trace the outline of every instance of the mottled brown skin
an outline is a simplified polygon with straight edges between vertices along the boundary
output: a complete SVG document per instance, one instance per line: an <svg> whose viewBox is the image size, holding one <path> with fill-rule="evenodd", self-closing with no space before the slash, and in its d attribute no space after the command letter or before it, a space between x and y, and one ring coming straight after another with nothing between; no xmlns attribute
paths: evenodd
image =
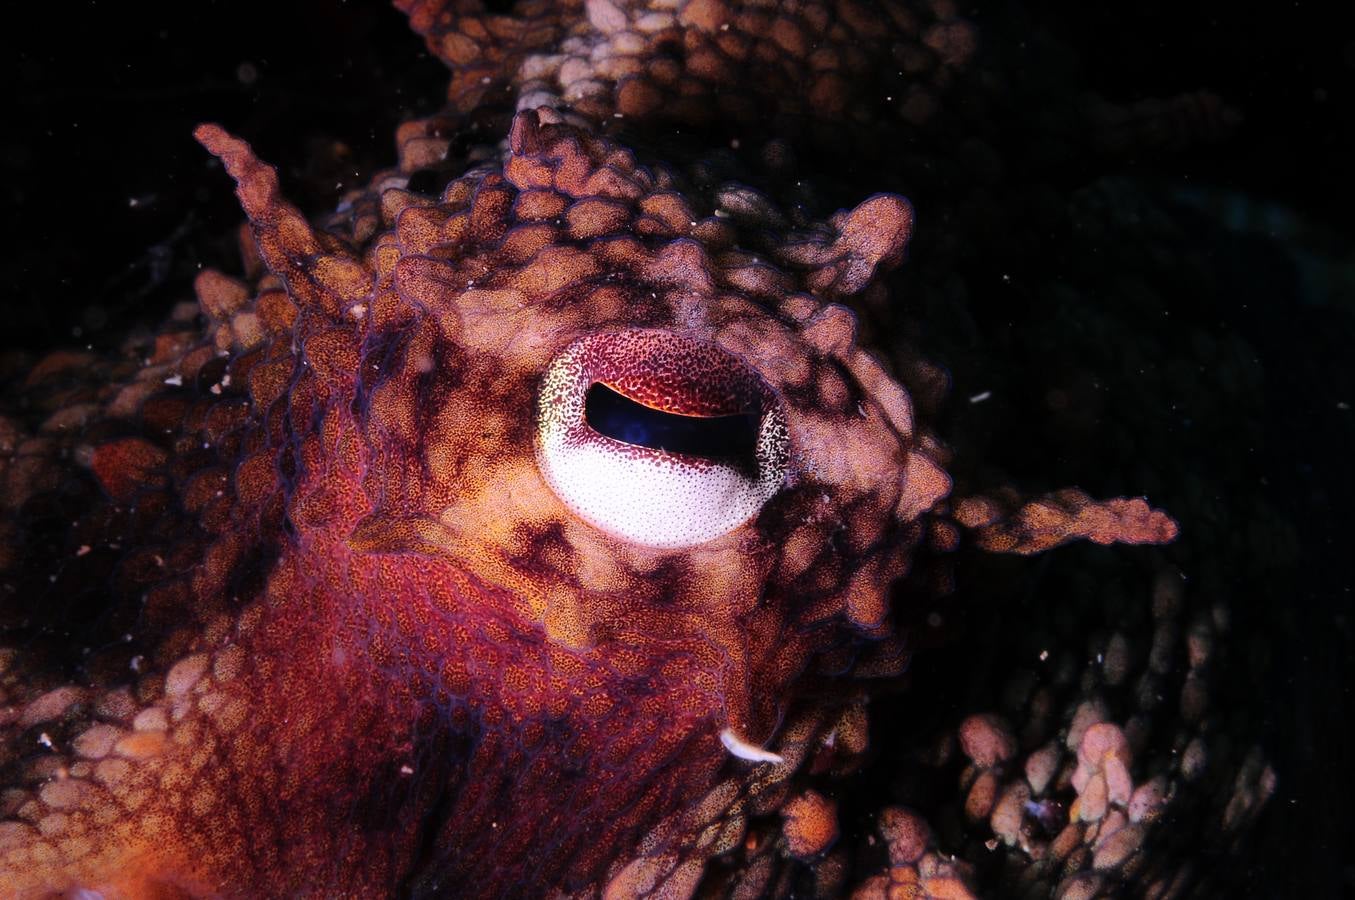
<svg viewBox="0 0 1355 900"><path fill-rule="evenodd" d="M52 419L5 418L0 556L15 644L0 657L5 689L0 894L35 897L83 888L114 896L578 896L691 895L713 856L745 853L752 892L773 840L763 823L779 812L787 853L816 868L824 894L844 879L832 802L798 786L815 774L849 769L864 750L869 682L899 676L908 658L891 611L898 579L922 593L931 559L954 548L962 525L993 550L1029 553L1071 540L1167 542L1176 526L1140 501L1095 502L1074 491L1029 504L1002 496L951 503L946 450L881 363L858 345L848 299L879 290L879 276L900 263L914 224L908 203L887 193L798 231L748 213L751 193L718 207L597 130L609 103L575 104L566 87L561 105L517 112L502 155L450 181L436 198L405 190L407 173L438 157L444 119L410 125L402 135L403 173L383 173L324 229L311 225L280 196L276 174L221 128L203 125L197 136L233 176L250 227L244 281L205 272L195 285L205 330L188 314L172 322L139 364L56 357L30 374L23 389ZM790 423L792 466L784 487L747 523L697 548L664 551L623 542L575 517L541 477L533 444L540 376L558 352L586 334L661 328L734 355L769 387ZM473 85L512 91L543 75L531 52L561 39L621 33L609 3L525 13L482 41L441 40L437 47L456 67L450 117L484 100ZM77 666L54 630L30 625L64 582L93 588L109 618L101 646ZM898 851L938 890L964 891L960 876L897 816L918 852ZM722 31L719 7L689 3L668 29L695 42ZM720 744L722 731L781 755L780 763L737 759ZM636 83L611 74L617 112L643 118ZM431 42L442 6L405 3ZM78 504L73 523L49 542L41 529ZM762 19L784 51L798 53L792 32ZM848 102L813 104L839 118Z"/></svg>

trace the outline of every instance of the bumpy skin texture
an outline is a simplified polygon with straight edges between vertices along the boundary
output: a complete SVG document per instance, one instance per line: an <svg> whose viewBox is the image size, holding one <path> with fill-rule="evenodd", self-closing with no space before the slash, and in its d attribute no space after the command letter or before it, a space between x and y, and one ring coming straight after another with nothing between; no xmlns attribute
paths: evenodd
<svg viewBox="0 0 1355 900"><path fill-rule="evenodd" d="M197 308L182 310L152 345L120 360L54 356L26 375L15 412L0 419L0 575L9 637L1 663L4 771L0 890L25 897L86 888L108 896L745 896L791 891L798 877L822 894L965 896L970 875L912 811L889 807L879 814L890 869L852 868L834 802L820 782L859 767L867 747L867 701L895 682L909 657L900 612L924 606L949 588L944 558L968 531L975 546L1028 554L1085 537L1097 542L1163 543L1174 539L1176 524L1141 500L1094 501L1074 489L1027 501L1007 491L952 500L948 453L911 396L859 343L853 313L842 303L879 300L914 231L911 207L899 195L877 194L825 221L794 227L773 202L748 189L706 191L602 132L620 115L626 126L693 121L717 85L787 98L785 114L818 121L865 124L886 113L854 102L856 79L824 75L806 106L777 87L800 60L805 20L827 36L816 52L854 47L841 64L855 74L891 67L917 43L916 85L940 82L972 49L972 33L942 6L909 12L890 6L882 25L853 3L787 13L701 3L530 6L509 17L451 3L403 3L416 27L454 68L450 106L441 116L409 125L400 134L401 170L379 174L323 225L312 225L281 197L276 174L241 141L210 125L198 139L225 164L252 229L245 239L245 280L206 271L196 282ZM540 386L550 362L581 337L662 331L717 348L753 373L784 413L790 438L789 474L753 519L703 545L677 550L643 547L608 535L571 512L542 477L535 445ZM1024 768L1025 796L1014 794L1015 758L1058 764L991 716L964 721L969 818L1037 858L1023 832L1031 797L1050 790L1079 796L1061 859L1070 878L1117 876L1162 806L1151 782L1136 790L1129 739L1090 709L1067 735L1077 763L1060 779ZM480 111L516 108L503 147L430 194L411 189L411 173L446 166L454 130ZM914 387L935 388L936 371L917 356L895 361L899 378ZM695 64L714 41L742 68ZM686 46L690 79L661 50L667 38ZM888 127L906 128L917 111L891 107ZM693 105L645 102L670 88ZM742 114L741 90L714 117ZM690 412L700 390L672 388Z"/></svg>

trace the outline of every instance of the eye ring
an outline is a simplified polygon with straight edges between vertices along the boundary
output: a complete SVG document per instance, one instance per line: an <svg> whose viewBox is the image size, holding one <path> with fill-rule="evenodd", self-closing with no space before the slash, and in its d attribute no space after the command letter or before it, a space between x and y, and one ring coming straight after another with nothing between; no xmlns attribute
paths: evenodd
<svg viewBox="0 0 1355 900"><path fill-rule="evenodd" d="M547 368L537 397L536 442L538 466L546 482L571 511L603 532L627 542L663 549L680 549L709 542L746 523L781 488L789 467L789 434L785 414L773 391L746 363L716 345L662 330L634 330L586 336L564 349Z"/></svg>

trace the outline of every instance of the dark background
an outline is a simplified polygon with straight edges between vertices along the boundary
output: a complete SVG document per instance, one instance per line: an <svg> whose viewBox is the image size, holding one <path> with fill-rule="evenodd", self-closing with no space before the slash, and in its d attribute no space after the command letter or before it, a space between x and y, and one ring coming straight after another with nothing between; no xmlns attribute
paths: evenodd
<svg viewBox="0 0 1355 900"><path fill-rule="evenodd" d="M309 211L323 210L342 187L393 161L393 128L399 121L438 107L446 77L397 14L378 1L30 4L24 28L11 21L0 41L0 72L8 101L0 142L0 180L4 209L0 264L0 350L113 345L132 328L153 326L173 302L186 298L186 281L201 265L233 266L233 226L240 217L227 180L190 137L194 124L215 120L250 140L262 158L278 165L290 198ZM1355 282L1354 171L1355 37L1325 4L1149 3L1075 4L1031 1L996 5L1006 21L1036 21L1078 58L1080 86L1121 104L1207 87L1243 113L1243 124L1229 140L1185 153L1117 163L1129 174L1207 188L1259 210L1258 240L1291 241L1294 255L1318 258L1328 276L1315 296L1269 296L1262 285L1242 285L1228 324L1255 346L1275 401L1266 420L1266 491L1297 529L1304 553L1287 596L1240 596L1239 602L1283 604L1299 630L1279 634L1277 681L1257 702L1273 705L1271 744L1281 785L1246 860L1254 896L1350 896L1354 789L1349 767L1351 559L1355 384L1351 369ZM1265 215L1276 215L1277 227L1267 236ZM969 13L982 30L987 11Z"/></svg>
<svg viewBox="0 0 1355 900"><path fill-rule="evenodd" d="M336 193L323 176L332 174L334 183L392 161L394 124L437 107L446 78L397 14L378 0L318 0L116 4L91 1L32 6L26 27L8 27L0 38L0 70L10 103L0 139L6 264L0 273L1 345L42 347L73 340L98 340L124 331L126 318L164 307L170 295L159 289L180 264L212 257L207 245L234 212L234 202L190 136L195 123L217 120L251 141L263 158L279 166L294 202L313 209ZM1260 200L1279 202L1348 236L1350 199L1355 196L1355 144L1349 124L1355 112L1355 39L1323 4L1143 3L1079 4L1034 1L990 6L1048 29L1079 57L1086 89L1123 103L1208 87L1244 113L1246 122L1236 138L1208 152L1151 164L1168 176L1239 189ZM352 166L317 172L318 149L336 140L349 149ZM971 16L981 29L988 12L980 7Z"/></svg>

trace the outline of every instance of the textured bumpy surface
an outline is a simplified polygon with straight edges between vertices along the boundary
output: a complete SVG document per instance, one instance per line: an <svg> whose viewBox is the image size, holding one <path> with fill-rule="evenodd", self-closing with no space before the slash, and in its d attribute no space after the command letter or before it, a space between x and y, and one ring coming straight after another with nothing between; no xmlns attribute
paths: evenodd
<svg viewBox="0 0 1355 900"><path fill-rule="evenodd" d="M275 172L228 132L207 124L196 135L234 180L246 218L242 273L202 272L187 303L151 342L114 359L57 353L23 374L0 410L0 895L38 897L86 889L107 896L970 896L985 885L1087 898L1134 883L1156 897L1191 890L1195 874L1157 823L1202 806L1221 817L1220 847L1258 812L1275 780L1257 753L1206 787L1208 681L1220 617L1183 620L1180 578L1158 558L1123 620L1152 644L1104 634L1089 659L1056 658L1047 678L1017 677L1000 711L962 714L902 749L873 750L869 707L900 684L914 646L912 625L948 592L957 548L1030 555L1070 542L1165 544L1177 523L1139 498L1098 501L1072 488L1029 499L1003 486L952 497L952 456L933 421L945 378L918 353L891 345L887 364L859 344L856 314L886 310L885 276L901 264L914 231L913 207L896 193L860 194L854 206L817 221L795 200L723 181L701 141L748 140L771 188L793 182L795 154L839 154L885 165L894 141L925 127L977 40L947 3L526 2L501 15L466 0L399 0L415 28L453 71L448 107L397 134L400 162L312 223L285 200ZM605 437L590 426L588 392L599 384L679 428L716 428L698 453ZM912 808L882 800L847 823L834 785L866 767L925 783ZM1163 737L1152 720L1166 690L1179 694L1181 729Z"/></svg>

